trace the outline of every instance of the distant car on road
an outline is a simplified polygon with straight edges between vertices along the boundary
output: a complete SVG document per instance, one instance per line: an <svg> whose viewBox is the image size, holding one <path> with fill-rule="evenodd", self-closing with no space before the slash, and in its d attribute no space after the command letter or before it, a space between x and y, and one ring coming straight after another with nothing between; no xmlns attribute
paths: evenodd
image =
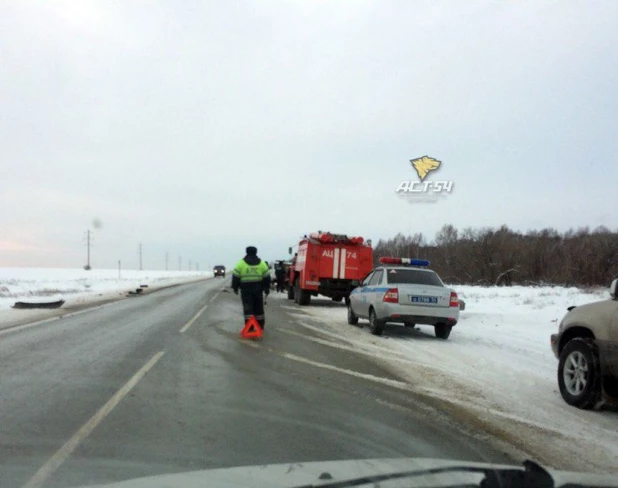
<svg viewBox="0 0 618 488"><path fill-rule="evenodd" d="M352 291L348 304L348 324L357 325L360 317L369 320L371 334L382 335L386 322L401 323L410 327L421 324L434 326L436 338L447 339L454 325L458 322L460 305L456 292L445 286L437 274L433 270L427 269L428 261L403 258L380 258L381 266L374 269L363 281L361 285Z"/></svg>
<svg viewBox="0 0 618 488"><path fill-rule="evenodd" d="M226 274L226 270L225 266L221 265L215 265L213 269L213 273L215 278L218 276L225 277Z"/></svg>
<svg viewBox="0 0 618 488"><path fill-rule="evenodd" d="M618 401L618 278L610 284L610 299L570 308L560 323L558 333L550 336L551 346L554 354L558 359L558 382L560 393L567 404L583 409L592 409L603 400Z"/></svg>

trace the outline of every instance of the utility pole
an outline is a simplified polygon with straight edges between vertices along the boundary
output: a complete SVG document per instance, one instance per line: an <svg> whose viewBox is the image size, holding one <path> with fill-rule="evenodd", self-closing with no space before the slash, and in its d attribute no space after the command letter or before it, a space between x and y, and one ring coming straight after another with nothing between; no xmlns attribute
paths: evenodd
<svg viewBox="0 0 618 488"><path fill-rule="evenodd" d="M139 266L140 272L143 268L142 265L142 243L139 243Z"/></svg>
<svg viewBox="0 0 618 488"><path fill-rule="evenodd" d="M165 257L165 270L168 271L168 262L169 254L170 253L166 252Z"/></svg>
<svg viewBox="0 0 618 488"><path fill-rule="evenodd" d="M118 264L118 278L120 281L121 277L121 262L119 259Z"/></svg>
<svg viewBox="0 0 618 488"><path fill-rule="evenodd" d="M87 229L85 237L87 250L87 263L84 267L85 270L90 270L91 268L91 247L93 239L92 232L88 229Z"/></svg>
<svg viewBox="0 0 618 488"><path fill-rule="evenodd" d="M90 231L88 228L87 233L87 266L89 270L91 268L90 263Z"/></svg>

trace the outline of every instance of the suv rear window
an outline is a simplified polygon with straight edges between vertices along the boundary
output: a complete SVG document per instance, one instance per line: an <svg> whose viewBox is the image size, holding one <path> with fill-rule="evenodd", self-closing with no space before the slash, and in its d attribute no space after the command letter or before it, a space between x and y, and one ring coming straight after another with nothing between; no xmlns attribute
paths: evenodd
<svg viewBox="0 0 618 488"><path fill-rule="evenodd" d="M444 286L437 274L432 271L426 271L414 269L387 269L387 282L390 284L415 284L437 286Z"/></svg>

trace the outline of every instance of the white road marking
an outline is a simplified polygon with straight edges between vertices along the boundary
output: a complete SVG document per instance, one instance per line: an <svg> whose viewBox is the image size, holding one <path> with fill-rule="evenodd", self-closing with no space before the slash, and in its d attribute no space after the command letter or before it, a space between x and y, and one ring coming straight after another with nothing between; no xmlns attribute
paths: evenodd
<svg viewBox="0 0 618 488"><path fill-rule="evenodd" d="M408 383L383 377L362 373L352 370L337 367L326 363L322 363L289 353L282 353L272 350L270 350L285 358L324 369L341 373L386 385L399 389L407 391L412 391L411 387Z"/></svg>
<svg viewBox="0 0 618 488"><path fill-rule="evenodd" d="M414 388L409 384L405 382L363 373L352 370L337 367L330 364L314 361L294 354L278 351L270 347L265 347L258 344L246 341L248 342L241 342L248 346L261 348L285 358L316 367L336 372L345 374L389 386L406 391L415 392Z"/></svg>
<svg viewBox="0 0 618 488"><path fill-rule="evenodd" d="M37 488L43 485L48 479L71 455L75 450L122 400L154 366L166 352L159 351L124 385L98 411L47 461L22 488Z"/></svg>
<svg viewBox="0 0 618 488"><path fill-rule="evenodd" d="M334 342L328 340L302 334L294 331L281 328L277 328L277 331L291 335L323 345L334 348L351 352L358 354L367 356L376 360L376 354L373 352L361 349L352 346ZM413 366L419 366L419 363L405 358L399 357L399 355L389 355L390 360ZM382 350L392 353L392 351L384 348L376 348L374 349Z"/></svg>
<svg viewBox="0 0 618 488"><path fill-rule="evenodd" d="M379 351L387 354L389 359L409 364L420 365L421 363L407 359L399 353L395 353L393 349L372 343L363 343L364 350L357 347L353 347L349 350L361 354L366 354L374 358L376 357L372 351ZM347 338L335 333L329 331L325 329L312 326L302 321L294 322L298 325L313 331L321 335L327 336L340 341L350 344ZM335 345L335 343L329 344L328 341L324 340L326 345L332 345L332 347L338 347L342 348L346 346ZM292 316L294 314L288 314Z"/></svg>
<svg viewBox="0 0 618 488"><path fill-rule="evenodd" d="M308 316L309 314L298 308L299 307L284 305L280 305L280 308L296 311L294 312L302 312L306 315Z"/></svg>
<svg viewBox="0 0 618 488"><path fill-rule="evenodd" d="M5 328L0 328L0 336L3 335L27 329L36 326L45 324L51 322L80 315L84 313L95 311L114 304L123 300L127 297L123 297L101 304L93 304L93 305L78 311L72 312L43 319L30 323L13 325ZM199 279L168 286L164 286L155 289L151 289L145 296L164 289L189 283L193 283L197 281L212 279L212 277L208 278L199 278ZM213 299L218 296L219 292ZM122 295L124 293L118 292Z"/></svg>
<svg viewBox="0 0 618 488"><path fill-rule="evenodd" d="M189 328L201 315L207 308L208 304L204 306L195 314L195 316L181 328L179 332L182 333L186 332Z"/></svg>
<svg viewBox="0 0 618 488"><path fill-rule="evenodd" d="M0 335L2 335L27 329L32 327L59 320L73 317L84 313L91 312L104 307L112 303L107 303L100 305L96 305L77 311L51 317L34 322L29 323L25 324L17 324L0 330Z"/></svg>

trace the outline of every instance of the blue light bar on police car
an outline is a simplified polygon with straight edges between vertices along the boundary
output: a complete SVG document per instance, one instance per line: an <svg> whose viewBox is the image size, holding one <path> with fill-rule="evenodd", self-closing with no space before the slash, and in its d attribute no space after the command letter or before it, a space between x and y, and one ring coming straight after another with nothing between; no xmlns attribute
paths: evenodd
<svg viewBox="0 0 618 488"><path fill-rule="evenodd" d="M385 257L381 257L378 261L382 264L396 264L414 266L422 266L426 267L430 265L430 263L428 260L424 260L408 258Z"/></svg>

